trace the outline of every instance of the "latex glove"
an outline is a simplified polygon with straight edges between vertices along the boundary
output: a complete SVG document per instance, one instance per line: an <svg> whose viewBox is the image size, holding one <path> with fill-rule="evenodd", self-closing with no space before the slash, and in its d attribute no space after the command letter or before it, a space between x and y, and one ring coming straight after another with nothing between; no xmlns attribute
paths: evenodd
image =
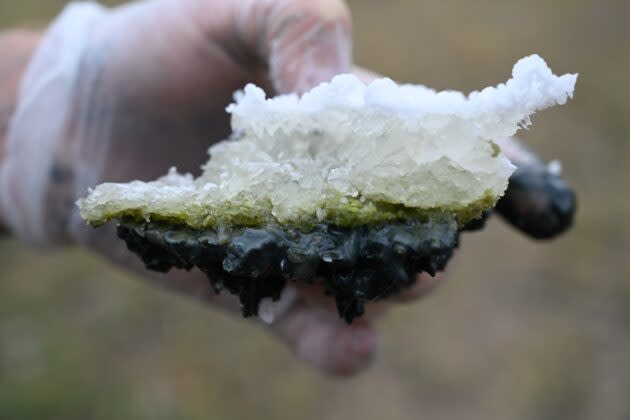
<svg viewBox="0 0 630 420"><path fill-rule="evenodd" d="M110 11L89 3L74 4L51 26L24 76L17 109L10 125L7 148L0 172L2 213L12 231L34 244L83 244L125 266L135 268L161 284L239 313L234 297L214 294L203 274L177 271L162 276L147 272L116 236L112 224L108 231L88 228L80 219L74 202L98 183L155 179L175 164L180 171L196 172L207 159L207 146L229 136L229 120L224 107L231 102L233 92L250 82L266 88L270 94L306 90L336 74L351 71L350 15L342 0L156 0L130 4ZM338 317L332 303L317 286L303 286L299 290L289 289L277 305L265 304L261 311L267 320L275 320L268 328L305 360L330 373L351 374L366 366L376 349L376 336L371 322L374 316L392 303L368 305L366 317L348 326ZM412 300L429 292L440 280L423 275L415 287L396 300ZM366 81L373 75L361 73ZM513 208L522 205L517 199Z"/></svg>

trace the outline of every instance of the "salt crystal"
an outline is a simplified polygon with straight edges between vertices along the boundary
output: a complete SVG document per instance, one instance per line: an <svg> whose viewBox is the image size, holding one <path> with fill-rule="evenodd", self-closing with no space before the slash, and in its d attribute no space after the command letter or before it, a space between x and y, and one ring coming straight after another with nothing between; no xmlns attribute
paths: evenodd
<svg viewBox="0 0 630 420"><path fill-rule="evenodd" d="M443 209L453 212L462 212L489 197L493 203L502 195L515 168L503 154L496 152L494 143L514 134L538 110L564 103L572 96L577 75L555 76L541 57L534 55L521 60L514 66L512 79L503 84L466 95L453 91L437 92L420 85L398 85L390 79L381 79L366 85L353 75L341 75L301 96L285 95L267 99L263 90L251 84L235 94L235 103L226 108L231 113L233 131L240 134L234 140L218 143L209 149L211 157L200 178L178 174L174 168L163 178L150 183L102 184L78 203L85 221L96 223L134 212L146 217L156 215L177 219L194 227L222 222L224 213L246 212L286 225L301 224L307 219L326 220L331 205L352 206L357 199L365 207L371 203L389 203L420 210Z"/></svg>

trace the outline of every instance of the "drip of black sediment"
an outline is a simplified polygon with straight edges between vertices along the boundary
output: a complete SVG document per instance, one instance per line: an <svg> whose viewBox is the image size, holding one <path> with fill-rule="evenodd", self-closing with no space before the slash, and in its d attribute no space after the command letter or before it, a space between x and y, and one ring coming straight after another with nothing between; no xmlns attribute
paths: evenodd
<svg viewBox="0 0 630 420"><path fill-rule="evenodd" d="M414 220L367 227L341 228L321 224L308 232L271 226L263 228L243 228L220 232L209 229L201 231L162 223L138 223L126 221L119 224L118 235L127 242L130 250L140 256L148 269L165 272L173 268L191 270L194 266L206 273L216 291L225 290L239 297L244 316L257 315L260 301L265 298L277 299L288 281L308 283L323 281L326 293L334 297L340 316L349 322L364 313L364 303L393 295L414 284L418 272L433 274L444 269L458 242L457 224L454 220L421 222Z"/></svg>

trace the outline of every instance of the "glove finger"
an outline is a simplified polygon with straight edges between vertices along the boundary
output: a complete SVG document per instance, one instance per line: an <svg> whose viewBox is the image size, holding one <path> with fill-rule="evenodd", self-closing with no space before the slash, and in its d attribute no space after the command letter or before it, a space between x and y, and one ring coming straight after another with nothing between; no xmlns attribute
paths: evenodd
<svg viewBox="0 0 630 420"><path fill-rule="evenodd" d="M577 206L576 194L560 173L559 163L554 163L547 165L537 156L514 138L509 138L499 143L503 152L518 168L510 179L508 188L505 194L497 204L496 210L506 221L529 236L538 239L547 239L552 238L564 232L572 225Z"/></svg>
<svg viewBox="0 0 630 420"><path fill-rule="evenodd" d="M377 346L377 336L371 324L365 320L356 320L349 326L333 312L318 306L312 306L302 299L296 303L286 314L271 326L272 330L281 340L287 344L298 357L320 370L326 373L337 376L353 376L368 367L374 356Z"/></svg>
<svg viewBox="0 0 630 420"><path fill-rule="evenodd" d="M296 92L301 93L325 81L340 73L350 72L352 57L351 22L349 10L343 0L296 0L278 1L257 1L235 2L236 12L237 32L243 40L267 66L272 84L278 93Z"/></svg>

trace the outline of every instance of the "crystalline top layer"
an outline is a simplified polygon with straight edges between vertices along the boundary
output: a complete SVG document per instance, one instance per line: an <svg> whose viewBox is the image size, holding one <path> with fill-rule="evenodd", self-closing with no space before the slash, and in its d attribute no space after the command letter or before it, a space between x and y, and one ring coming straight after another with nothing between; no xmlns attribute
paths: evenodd
<svg viewBox="0 0 630 420"><path fill-rule="evenodd" d="M341 75L301 96L287 95L267 99L261 89L251 85L235 95L236 103L230 106L234 138L210 147L211 158L199 179L173 172L152 183L102 184L78 203L85 221L95 224L124 216L155 220L166 219L199 228L223 224L254 225L271 222L298 226L322 222L344 225L354 225L395 219L427 212L451 213L462 223L478 215L480 211L492 206L505 190L514 167L497 149L493 141L512 135L538 110L564 103L573 93L577 75L555 76L541 58L535 55L520 60L514 67L512 79L503 84L466 95L451 91L437 92L423 86L398 85L389 79L377 80L366 86L353 75Z"/></svg>

